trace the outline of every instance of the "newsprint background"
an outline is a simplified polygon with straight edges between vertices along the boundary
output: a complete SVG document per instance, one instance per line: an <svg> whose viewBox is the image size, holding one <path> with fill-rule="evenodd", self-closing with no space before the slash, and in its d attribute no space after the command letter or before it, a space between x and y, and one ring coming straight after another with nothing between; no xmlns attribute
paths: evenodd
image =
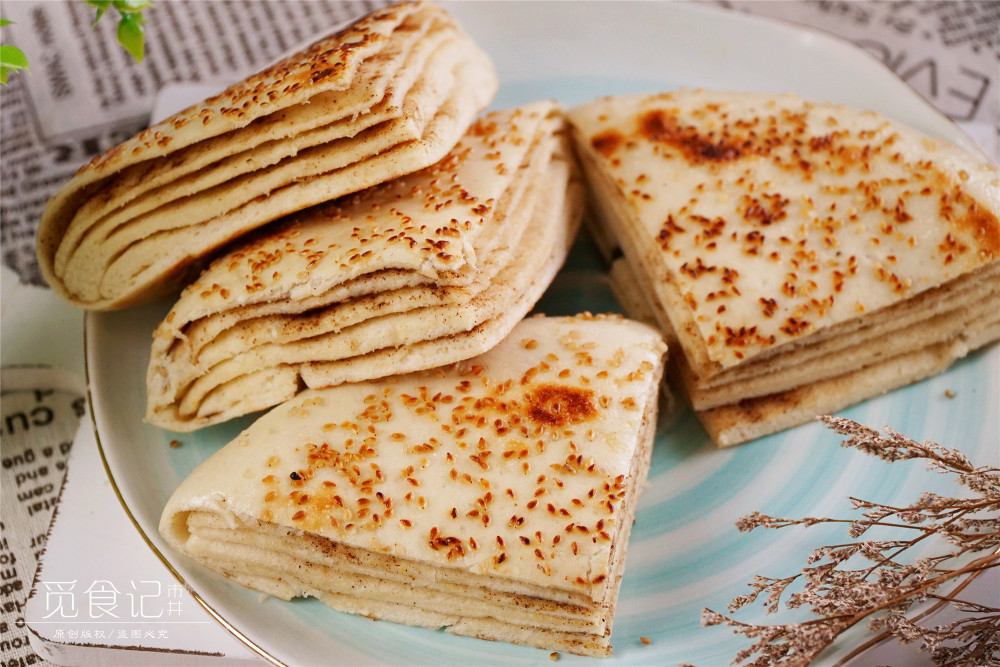
<svg viewBox="0 0 1000 667"><path fill-rule="evenodd" d="M115 42L115 17L109 16L93 27L94 10L81 0L6 0L0 3L0 15L15 22L3 28L0 43L18 45L28 57L32 71L13 75L0 93L0 242L3 280L44 286L33 253L35 230L45 202L83 164L146 126L156 93L168 83L223 82L244 77L312 36L385 2L321 0L157 0L146 12L146 58L139 66ZM996 160L1000 147L1000 1L943 2L773 1L711 2L726 9L779 18L827 30L855 42L876 57L973 136ZM74 431L84 410L80 391L66 391L71 382L48 382L52 374L20 375L16 386L6 380L14 375L4 368L2 418L2 516L0 522L0 663L4 667L45 664L29 647L22 612L61 486Z"/></svg>

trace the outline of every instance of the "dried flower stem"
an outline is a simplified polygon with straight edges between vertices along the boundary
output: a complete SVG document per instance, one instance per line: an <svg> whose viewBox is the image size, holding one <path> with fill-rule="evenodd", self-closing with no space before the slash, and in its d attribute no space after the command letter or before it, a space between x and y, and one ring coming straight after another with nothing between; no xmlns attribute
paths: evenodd
<svg viewBox="0 0 1000 667"><path fill-rule="evenodd" d="M913 622L919 621L940 610L945 606L950 604L963 590L986 570L982 569L969 575L953 589L948 597L933 596L938 600L935 604L914 617ZM841 667L846 664L865 651L892 637L891 632L883 632L851 651L835 663L833 667ZM1000 550L994 554L1000 556Z"/></svg>
<svg viewBox="0 0 1000 667"><path fill-rule="evenodd" d="M880 634L863 648L892 636L905 643L919 642L937 664L1000 665L1000 609L957 598L971 578L1000 564L1000 468L975 467L962 453L931 442L918 443L887 427L885 435L850 420L822 416L829 427L848 438L841 443L889 462L911 459L926 459L929 469L953 476L972 496L958 499L925 493L913 504L899 508L850 497L854 509L862 511L862 518L850 520L807 517L802 519L777 518L754 512L736 523L742 533L758 528L776 529L796 525L807 527L822 523L849 523L848 534L856 540L873 528L904 529L918 533L909 539L856 541L814 549L801 572L785 578L757 577L749 584L751 593L734 598L727 609L731 613L760 599L767 613L776 613L784 596L787 608L807 607L817 618L783 625L759 625L741 622L708 609L703 610L703 625L726 625L755 642L737 654L733 664L770 665L801 667L809 664L845 631L863 621ZM951 605L963 614L961 619L945 626L930 629L916 624L926 613L906 618L915 603L936 599L935 607ZM934 536L949 546L943 552L907 563L898 559L918 545ZM944 584L965 579L946 596L937 592ZM845 565L854 559L869 561L867 566L851 570ZM797 581L805 590L786 595L789 587Z"/></svg>

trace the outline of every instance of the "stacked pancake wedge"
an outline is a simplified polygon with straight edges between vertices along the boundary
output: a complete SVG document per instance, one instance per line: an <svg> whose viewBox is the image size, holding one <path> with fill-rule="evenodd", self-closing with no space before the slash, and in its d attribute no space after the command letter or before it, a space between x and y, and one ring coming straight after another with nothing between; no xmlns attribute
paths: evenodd
<svg viewBox="0 0 1000 667"><path fill-rule="evenodd" d="M599 99L569 111L583 165L600 211L601 231L612 254L620 247L622 257L612 271L619 296L632 313L647 312L677 344L671 358L693 407L718 445L732 445L789 427L942 371L956 359L1000 337L1000 172L978 157L872 113L780 95L683 90L671 93Z"/></svg>
<svg viewBox="0 0 1000 667"><path fill-rule="evenodd" d="M276 405L307 387L323 387L434 367L481 354L497 343L530 311L565 259L581 215L583 198L562 110L550 101L483 115L442 161L421 171L337 201L296 214L217 259L181 296L155 333L148 375L148 421L172 430L186 431Z"/></svg>
<svg viewBox="0 0 1000 667"><path fill-rule="evenodd" d="M211 98L149 128L86 165L49 203L38 228L37 251L43 274L56 291L72 303L90 309L116 309L172 293L200 267L198 261L226 243L276 218L425 167L441 159L493 97L498 84L491 62L442 8L419 2L378 10L352 25Z"/></svg>
<svg viewBox="0 0 1000 667"><path fill-rule="evenodd" d="M266 414L187 476L168 502L161 517L160 531L171 546L237 582L284 599L312 595L338 610L471 636L587 655L608 656L610 632L637 498L647 475L655 429L658 388L666 346L655 328L616 317L526 318L499 346L474 359L430 371L305 392Z"/></svg>

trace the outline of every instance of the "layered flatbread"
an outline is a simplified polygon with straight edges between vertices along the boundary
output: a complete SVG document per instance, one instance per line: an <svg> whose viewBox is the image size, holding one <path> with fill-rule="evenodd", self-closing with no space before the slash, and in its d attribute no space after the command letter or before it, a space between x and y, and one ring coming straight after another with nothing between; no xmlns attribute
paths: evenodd
<svg viewBox="0 0 1000 667"><path fill-rule="evenodd" d="M320 387L434 367L480 354L499 342L531 309L563 263L577 229L584 198L561 108L551 101L483 115L442 161L414 174L294 216L216 260L181 296L155 333L148 375L148 421L169 429L186 431L273 406L306 387Z"/></svg>
<svg viewBox="0 0 1000 667"><path fill-rule="evenodd" d="M72 303L91 309L116 309L172 293L200 267L200 260L227 243L279 217L426 167L443 158L498 89L492 62L442 8L425 2L399 4L373 13L329 37L210 98L151 127L88 164L48 203L39 227L36 247L43 274L55 290Z"/></svg>
<svg viewBox="0 0 1000 667"><path fill-rule="evenodd" d="M576 141L600 215L601 232L611 256L622 254L614 283L622 301L647 311L675 342L674 369L697 414L718 445L737 444L802 422L944 370L954 360L1000 337L1000 172L974 154L918 133L880 115L786 95L682 90L671 93L599 99L569 111Z"/></svg>
<svg viewBox="0 0 1000 667"><path fill-rule="evenodd" d="M655 429L658 388L665 346L657 329L615 316L532 317L522 321L500 345L479 357L435 370L305 392L268 413L190 474L167 502L159 529L170 546L241 584L286 599L312 595L338 610L477 637L587 655L608 656L616 602L638 496L647 475Z"/></svg>

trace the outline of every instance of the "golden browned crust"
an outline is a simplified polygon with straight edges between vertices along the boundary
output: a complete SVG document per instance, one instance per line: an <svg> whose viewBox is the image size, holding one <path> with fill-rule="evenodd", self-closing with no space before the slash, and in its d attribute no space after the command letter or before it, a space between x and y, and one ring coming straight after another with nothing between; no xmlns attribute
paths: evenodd
<svg viewBox="0 0 1000 667"><path fill-rule="evenodd" d="M399 4L373 13L307 49L146 130L87 164L48 204L39 226L36 244L41 271L54 290L74 304L93 309L119 308L167 294L187 268L245 233L279 217L425 167L442 157L496 91L496 78L488 59L444 10L428 2Z"/></svg>

